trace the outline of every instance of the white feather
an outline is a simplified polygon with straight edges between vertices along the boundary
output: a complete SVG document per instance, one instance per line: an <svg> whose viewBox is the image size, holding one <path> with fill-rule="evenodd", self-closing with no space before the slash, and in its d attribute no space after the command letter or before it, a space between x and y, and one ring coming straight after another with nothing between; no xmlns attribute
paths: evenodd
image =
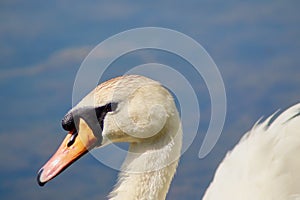
<svg viewBox="0 0 300 200"><path fill-rule="evenodd" d="M250 199L261 200L279 200L300 199L300 119L299 115L300 111L300 103L283 112L275 120L273 115L263 122L254 126L252 130L247 133L235 147L232 151L227 154L223 161L219 166L217 170L213 181L210 185L204 197L205 200L216 200L221 199L236 200L246 200Z"/></svg>

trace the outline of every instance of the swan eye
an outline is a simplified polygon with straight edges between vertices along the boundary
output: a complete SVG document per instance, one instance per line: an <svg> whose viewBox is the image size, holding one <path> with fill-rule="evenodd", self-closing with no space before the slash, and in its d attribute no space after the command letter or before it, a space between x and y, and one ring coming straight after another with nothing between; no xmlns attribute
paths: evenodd
<svg viewBox="0 0 300 200"><path fill-rule="evenodd" d="M117 107L117 103L113 103L115 102L107 104L106 103L104 110L105 108L105 112L107 113L110 112L115 111Z"/></svg>
<svg viewBox="0 0 300 200"><path fill-rule="evenodd" d="M117 103L111 102L113 103L109 103L103 106L99 107L95 109L97 118L101 128L103 131L103 122L105 117L107 113L115 111L117 108Z"/></svg>
<svg viewBox="0 0 300 200"><path fill-rule="evenodd" d="M106 105L95 108L96 114L98 119L104 119L104 118L107 113L115 111L117 108L117 103L110 103L106 104Z"/></svg>

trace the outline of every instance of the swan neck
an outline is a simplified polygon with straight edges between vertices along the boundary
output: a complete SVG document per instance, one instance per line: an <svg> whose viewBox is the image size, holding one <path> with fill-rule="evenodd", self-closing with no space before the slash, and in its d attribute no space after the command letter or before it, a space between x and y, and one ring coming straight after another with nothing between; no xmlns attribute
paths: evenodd
<svg viewBox="0 0 300 200"><path fill-rule="evenodd" d="M161 200L165 198L177 167L181 151L182 135L181 125L178 116L176 116L166 124L165 128L159 133L160 135L155 140L151 140L138 143L131 143L129 149L127 156L122 166L118 181L114 189L110 194L110 200L127 199L146 199Z"/></svg>

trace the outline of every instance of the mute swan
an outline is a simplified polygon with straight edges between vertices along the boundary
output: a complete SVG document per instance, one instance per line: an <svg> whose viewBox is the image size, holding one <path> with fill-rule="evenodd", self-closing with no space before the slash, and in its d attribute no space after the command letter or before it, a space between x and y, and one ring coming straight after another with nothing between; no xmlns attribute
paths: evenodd
<svg viewBox="0 0 300 200"><path fill-rule="evenodd" d="M41 169L38 174L37 181L42 186L56 176L76 160L93 148L104 146L113 142L130 142L128 154L122 166L116 186L109 195L110 200L141 200L145 199L158 200L165 199L171 182L177 167L181 149L182 132L180 119L172 97L168 91L157 82L145 77L132 75L112 79L99 85L80 102L66 114L62 121L63 128L69 132L57 151ZM234 199L244 200L295 199L300 198L300 139L299 135L300 121L300 104L296 104L276 118L272 116L262 123L258 123L243 137L239 143L224 159L217 170L215 177L205 194L203 199L207 200Z"/></svg>

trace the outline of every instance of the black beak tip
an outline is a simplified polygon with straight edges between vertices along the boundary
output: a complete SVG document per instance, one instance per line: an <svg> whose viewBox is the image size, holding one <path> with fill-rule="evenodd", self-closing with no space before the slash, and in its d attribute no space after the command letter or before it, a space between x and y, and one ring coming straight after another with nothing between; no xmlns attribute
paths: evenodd
<svg viewBox="0 0 300 200"><path fill-rule="evenodd" d="M40 170L39 170L37 178L37 181L40 187L41 186L42 187L43 186L47 183L46 182L42 182L40 181L40 177L43 171L43 169L42 169Z"/></svg>

